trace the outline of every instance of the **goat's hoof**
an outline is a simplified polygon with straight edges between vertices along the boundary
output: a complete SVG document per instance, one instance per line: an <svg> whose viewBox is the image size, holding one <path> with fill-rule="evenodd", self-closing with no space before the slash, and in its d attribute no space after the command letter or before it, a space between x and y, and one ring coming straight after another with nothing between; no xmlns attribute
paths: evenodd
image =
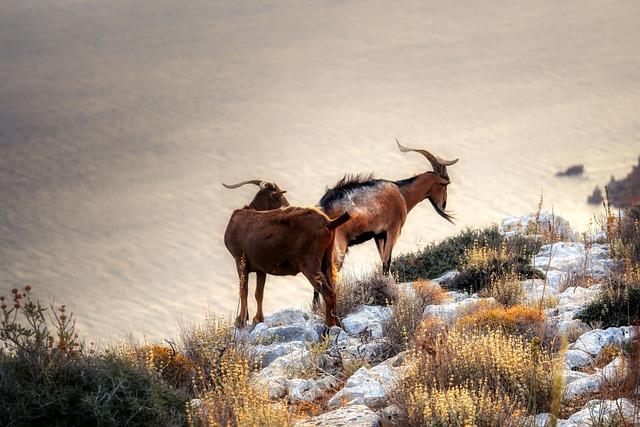
<svg viewBox="0 0 640 427"><path fill-rule="evenodd" d="M264 321L264 317L257 317L257 316L253 318L253 325L257 325L258 323L262 323Z"/></svg>
<svg viewBox="0 0 640 427"><path fill-rule="evenodd" d="M241 318L239 315L236 319L235 324L236 328L241 329L245 327L246 325L246 320Z"/></svg>

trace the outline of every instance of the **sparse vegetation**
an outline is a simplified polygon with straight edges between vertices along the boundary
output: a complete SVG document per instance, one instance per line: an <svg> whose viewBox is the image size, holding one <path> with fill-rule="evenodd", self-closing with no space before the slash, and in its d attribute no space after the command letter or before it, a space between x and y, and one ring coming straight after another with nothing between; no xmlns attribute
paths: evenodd
<svg viewBox="0 0 640 427"><path fill-rule="evenodd" d="M73 317L64 306L46 308L31 298L31 289L28 285L22 292L17 289L12 290L13 300L10 304L3 297L1 307L0 340L3 346L0 352L0 420L7 426L32 425L182 425L186 422L184 406L189 396L185 391L171 387L158 374L131 363L130 359L107 353L100 354L92 349L86 349L75 332Z"/></svg>
<svg viewBox="0 0 640 427"><path fill-rule="evenodd" d="M480 294L483 297L492 297L501 304L508 307L524 303L525 294L520 279L520 277L512 273L510 273L505 276L493 279L488 287L483 290Z"/></svg>
<svg viewBox="0 0 640 427"><path fill-rule="evenodd" d="M532 338L539 334L544 323L546 317L543 311L537 308L522 306L519 305L506 308L495 308L476 311L466 316L459 318L456 325L459 328L469 330L475 329L487 332L498 329L510 334L517 334L528 338Z"/></svg>
<svg viewBox="0 0 640 427"><path fill-rule="evenodd" d="M520 337L508 335L500 331L481 332L477 331L466 331L457 328L446 334L441 334L429 345L430 351L414 351L407 373L395 390L394 399L406 410L404 424L413 426L424 425L446 425L453 420L464 425L502 425L515 422L527 414L550 408L552 393L552 358L540 346L536 340L530 344Z"/></svg>
<svg viewBox="0 0 640 427"><path fill-rule="evenodd" d="M383 326L384 336L391 345L395 353L399 352L408 348L412 345L412 339L418 326L422 320L425 307L431 304L441 304L446 298L446 293L438 284L428 281L420 280L412 283L412 289L402 289L398 286L397 293L397 297L392 309L391 317L387 320Z"/></svg>
<svg viewBox="0 0 640 427"><path fill-rule="evenodd" d="M393 304L397 297L395 283L392 277L377 271L363 278L351 277L344 277L336 285L336 314L338 318L342 318L353 312L359 305L388 305ZM313 309L317 314L322 315L324 312L324 301L321 301L319 305Z"/></svg>
<svg viewBox="0 0 640 427"><path fill-rule="evenodd" d="M501 249L504 245L507 252L521 254L526 257L536 253L541 245L534 239L523 236L505 237L495 225L484 229L467 229L455 236L449 237L438 243L432 243L415 252L401 255L395 258L391 265L391 271L398 281L402 282L434 278L449 270L459 269L463 266L465 258L465 252L475 245L483 246L493 250Z"/></svg>

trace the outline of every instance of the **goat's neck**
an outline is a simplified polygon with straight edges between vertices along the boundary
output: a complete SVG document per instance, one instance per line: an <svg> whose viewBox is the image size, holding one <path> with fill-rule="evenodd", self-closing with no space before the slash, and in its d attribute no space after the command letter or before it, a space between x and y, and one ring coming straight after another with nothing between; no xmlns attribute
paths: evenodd
<svg viewBox="0 0 640 427"><path fill-rule="evenodd" d="M408 183L398 186L399 189L406 202L407 212L408 212L419 203L425 199L432 186L435 184L434 172L426 172L417 176L416 176L414 180Z"/></svg>

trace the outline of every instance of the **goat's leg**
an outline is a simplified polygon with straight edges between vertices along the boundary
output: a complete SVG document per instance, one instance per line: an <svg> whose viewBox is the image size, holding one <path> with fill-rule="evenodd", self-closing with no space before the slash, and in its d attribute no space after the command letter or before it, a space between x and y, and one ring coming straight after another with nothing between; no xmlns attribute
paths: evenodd
<svg viewBox="0 0 640 427"><path fill-rule="evenodd" d="M392 251L395 244L400 235L400 229L387 232L385 236L386 238L384 245L382 256L383 270L383 274L389 274L392 254Z"/></svg>
<svg viewBox="0 0 640 427"><path fill-rule="evenodd" d="M333 251L333 259L332 261L338 271L341 269L348 247L348 243L345 237L340 235L336 234L334 242ZM319 299L320 293L316 290L314 290L313 300L312 307L315 308L319 306Z"/></svg>
<svg viewBox="0 0 640 427"><path fill-rule="evenodd" d="M323 297L325 304L325 322L328 327L336 326L337 322L337 318L335 314L335 305L336 301L335 296L335 291L326 278L323 273L320 272L320 269L302 271L314 288L316 292L320 293Z"/></svg>
<svg viewBox="0 0 640 427"><path fill-rule="evenodd" d="M385 275L388 275L389 269L385 262L386 258L385 257L385 249L387 241L387 236L386 231L375 236L374 240L376 244L383 267L381 272Z"/></svg>
<svg viewBox="0 0 640 427"><path fill-rule="evenodd" d="M264 289L266 278L266 273L259 271L256 274L256 285L255 296L257 304L257 311L255 316L253 319L253 323L254 325L264 321L264 317L262 308Z"/></svg>
<svg viewBox="0 0 640 427"><path fill-rule="evenodd" d="M236 326L240 328L244 327L248 319L247 296L248 298L248 268L246 264L246 259L244 254L237 263L237 268L239 279L240 312L236 320Z"/></svg>

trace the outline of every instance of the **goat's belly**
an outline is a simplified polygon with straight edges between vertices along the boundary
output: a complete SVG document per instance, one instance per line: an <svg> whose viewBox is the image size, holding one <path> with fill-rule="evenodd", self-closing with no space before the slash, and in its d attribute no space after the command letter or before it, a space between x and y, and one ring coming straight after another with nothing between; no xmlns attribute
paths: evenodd
<svg viewBox="0 0 640 427"><path fill-rule="evenodd" d="M268 274L273 275L280 276L295 275L299 273L300 271L297 266L287 259L282 259L275 262L266 263L262 265L259 264L251 266L256 270L263 271Z"/></svg>

